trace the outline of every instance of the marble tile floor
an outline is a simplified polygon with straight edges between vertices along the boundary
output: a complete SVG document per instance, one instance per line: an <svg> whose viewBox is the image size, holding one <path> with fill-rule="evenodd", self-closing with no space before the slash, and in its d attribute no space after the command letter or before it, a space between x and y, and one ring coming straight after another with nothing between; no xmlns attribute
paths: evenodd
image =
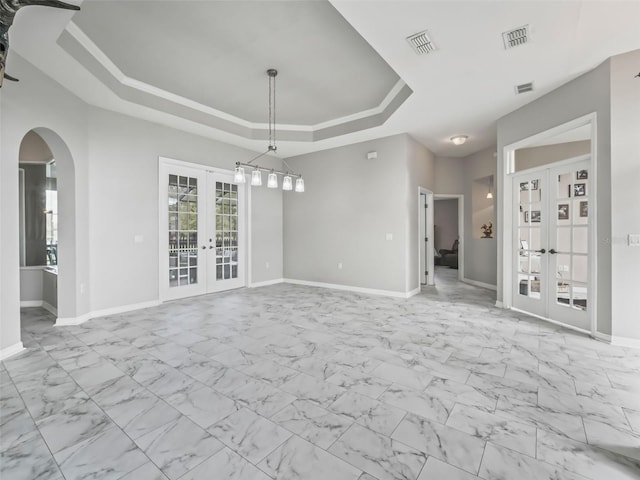
<svg viewBox="0 0 640 480"><path fill-rule="evenodd" d="M22 333L26 351L0 363L0 477L4 480L96 479L169 480L282 480L577 479L640 479L640 351L608 345L523 315L494 308L494 295L489 291L456 282L454 270L439 270L437 286L407 300L285 284L234 291L167 303L158 307L96 319L74 327L54 327L51 315L40 309L22 310Z"/></svg>

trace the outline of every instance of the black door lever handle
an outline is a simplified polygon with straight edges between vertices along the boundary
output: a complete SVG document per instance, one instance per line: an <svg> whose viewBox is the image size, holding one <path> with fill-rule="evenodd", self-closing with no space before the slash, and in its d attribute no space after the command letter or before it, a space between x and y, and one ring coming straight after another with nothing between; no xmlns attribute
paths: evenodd
<svg viewBox="0 0 640 480"><path fill-rule="evenodd" d="M544 249L537 250L534 252L545 254L546 252L547 251L543 248Z"/></svg>
<svg viewBox="0 0 640 480"><path fill-rule="evenodd" d="M549 253L552 254L556 254L557 252L556 250L552 248L552 249L549 250Z"/></svg>

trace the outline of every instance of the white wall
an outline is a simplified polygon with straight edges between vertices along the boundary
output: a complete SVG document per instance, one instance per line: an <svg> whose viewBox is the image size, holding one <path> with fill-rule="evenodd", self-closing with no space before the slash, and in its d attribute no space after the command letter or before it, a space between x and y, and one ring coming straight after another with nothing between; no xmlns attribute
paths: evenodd
<svg viewBox="0 0 640 480"><path fill-rule="evenodd" d="M61 217L75 211L74 217L65 219L66 228L60 227L58 302L58 313L61 318L79 317L94 311L158 300L158 157L162 156L230 169L237 160L246 161L256 153L219 142L88 106L14 53L12 57L12 70L22 80L18 83L6 82L0 92L0 286L0 350L20 343L18 225L18 154L21 140L28 131L35 128L47 143L58 161L58 189L67 196L60 199ZM271 269L257 268L253 273L253 282L282 278L282 192L260 191L253 194L252 217L260 219L252 234L255 248L251 255L255 265L269 261ZM133 244L133 236L143 234L143 243Z"/></svg>
<svg viewBox="0 0 640 480"><path fill-rule="evenodd" d="M627 236L631 233L640 234L640 214L637 206L640 189L640 79L635 77L640 69L640 50L627 53L611 58L611 235L611 261L612 281L611 285L612 305L612 333L614 337L624 337L640 340L640 277L640 247L630 247L627 242Z"/></svg>
<svg viewBox="0 0 640 480"><path fill-rule="evenodd" d="M436 250L445 249L451 249L453 244L458 238L458 199L436 199L434 203L434 214L435 236L434 242Z"/></svg>
<svg viewBox="0 0 640 480"><path fill-rule="evenodd" d="M66 185L59 178L59 189L66 188L67 195L59 201L61 211L74 216L85 228L77 230L67 223L59 228L60 290L66 293L59 303L59 310L63 316L76 316L89 311L88 293L80 294L77 285L88 280L88 212L87 191L88 175L86 159L87 155L87 109L85 104L19 57L14 51L11 57L12 69L21 80L17 83L5 82L0 92L0 194L0 222L1 228L0 239L0 350L20 343L19 282L18 163L20 143L27 132L33 128L48 127L55 131L58 137L52 133L46 138L42 135L59 162L59 175L70 173L71 181L75 180L75 185ZM65 158L65 150L75 160L76 164Z"/></svg>
<svg viewBox="0 0 640 480"><path fill-rule="evenodd" d="M38 302L43 300L43 273L44 267L20 267L20 302Z"/></svg>
<svg viewBox="0 0 640 480"><path fill-rule="evenodd" d="M408 227L407 212L407 135L399 135L385 138L286 159L294 170L304 174L306 193L286 195L284 202L284 274L285 278L399 292L405 292L407 283L406 256ZM369 161L366 153L377 150L377 158ZM392 240L386 240L387 233L392 234ZM338 269L337 264L342 263L343 269Z"/></svg>
<svg viewBox="0 0 640 480"><path fill-rule="evenodd" d="M159 252L158 231L158 156L232 170L237 160L246 161L256 155L247 150L97 108L89 108L89 155L91 166L90 184L91 224L90 232L91 252L91 309L95 311L121 306L148 302L158 299L158 260ZM257 223L252 232L253 251L251 257L257 269L251 273L253 282L282 278L282 192L261 187L252 189L252 217ZM134 235L142 235L143 243L134 243ZM270 268L265 270L265 261L270 261Z"/></svg>
<svg viewBox="0 0 640 480"><path fill-rule="evenodd" d="M408 227L407 234L408 243L406 251L407 275L407 281L405 289L408 292L414 291L420 287L420 278L419 273L420 269L418 248L423 248L423 241L419 235L419 220L418 213L422 208L422 203L419 199L419 186L432 191L435 184L435 165L434 154L408 135L404 137L407 142L406 170L407 174L405 195L407 204L406 212L408 215L406 219Z"/></svg>

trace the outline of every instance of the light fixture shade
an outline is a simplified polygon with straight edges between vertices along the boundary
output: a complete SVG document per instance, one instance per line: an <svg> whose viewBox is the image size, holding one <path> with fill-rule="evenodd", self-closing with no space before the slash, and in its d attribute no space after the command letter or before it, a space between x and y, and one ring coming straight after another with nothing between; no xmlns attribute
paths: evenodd
<svg viewBox="0 0 640 480"><path fill-rule="evenodd" d="M234 182L238 184L242 184L245 183L245 175L244 168L238 165L235 169L234 178Z"/></svg>
<svg viewBox="0 0 640 480"><path fill-rule="evenodd" d="M493 195L491 191L489 191L486 196L487 199L493 199Z"/></svg>
<svg viewBox="0 0 640 480"><path fill-rule="evenodd" d="M464 144L468 138L468 136L464 135L459 135L457 136L451 137L451 139L449 140L453 141L451 142L458 146Z"/></svg>
<svg viewBox="0 0 640 480"><path fill-rule="evenodd" d="M277 188L278 186L278 181L277 176L276 174L272 172L273 173L269 173L268 177L267 186L269 188Z"/></svg>
<svg viewBox="0 0 640 480"><path fill-rule="evenodd" d="M251 181L251 185L254 186L261 186L262 184L262 176L260 170L256 169L255 168L252 172Z"/></svg>
<svg viewBox="0 0 640 480"><path fill-rule="evenodd" d="M289 191L293 189L292 179L289 175L285 175L283 179L283 190Z"/></svg>
<svg viewBox="0 0 640 480"><path fill-rule="evenodd" d="M302 178L298 178L297 180L296 178L295 191L301 193L305 191L304 185L304 181Z"/></svg>

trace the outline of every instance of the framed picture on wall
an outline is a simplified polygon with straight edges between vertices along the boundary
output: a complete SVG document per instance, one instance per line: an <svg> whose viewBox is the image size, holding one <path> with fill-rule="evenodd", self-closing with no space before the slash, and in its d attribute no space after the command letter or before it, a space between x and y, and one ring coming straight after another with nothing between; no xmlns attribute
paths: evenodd
<svg viewBox="0 0 640 480"><path fill-rule="evenodd" d="M586 195L586 184L582 183L578 183L574 184L574 195L575 197L584 196Z"/></svg>
<svg viewBox="0 0 640 480"><path fill-rule="evenodd" d="M588 171L586 170L578 170L576 173L576 179L579 180L584 180L588 179Z"/></svg>
<svg viewBox="0 0 640 480"><path fill-rule="evenodd" d="M569 218L569 204L558 204L558 220L568 220Z"/></svg>
<svg viewBox="0 0 640 480"><path fill-rule="evenodd" d="M541 212L539 211L531 211L531 223L540 223L541 221Z"/></svg>
<svg viewBox="0 0 640 480"><path fill-rule="evenodd" d="M588 217L588 202L586 201L581 201L580 204L580 217Z"/></svg>

